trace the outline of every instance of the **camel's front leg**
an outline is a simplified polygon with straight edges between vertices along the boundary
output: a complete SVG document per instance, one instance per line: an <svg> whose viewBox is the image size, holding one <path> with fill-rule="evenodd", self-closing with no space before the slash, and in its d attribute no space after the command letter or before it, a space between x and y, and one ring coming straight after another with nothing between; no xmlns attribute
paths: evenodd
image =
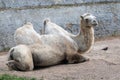
<svg viewBox="0 0 120 80"><path fill-rule="evenodd" d="M11 60L6 63L6 64L10 70L14 70L25 71L30 70L30 66L26 65L28 64L18 62L14 60Z"/></svg>
<svg viewBox="0 0 120 80"><path fill-rule="evenodd" d="M84 62L89 60L89 59L84 57L81 55L77 53L75 54L70 54L66 56L66 61L67 59L68 63L72 63L70 64L75 63L79 63Z"/></svg>

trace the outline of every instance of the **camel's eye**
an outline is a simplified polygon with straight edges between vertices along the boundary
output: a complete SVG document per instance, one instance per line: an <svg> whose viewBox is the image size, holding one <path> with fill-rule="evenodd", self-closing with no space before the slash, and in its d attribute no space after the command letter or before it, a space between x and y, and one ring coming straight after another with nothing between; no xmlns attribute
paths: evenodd
<svg viewBox="0 0 120 80"><path fill-rule="evenodd" d="M90 21L88 20L90 19L85 19L86 22Z"/></svg>

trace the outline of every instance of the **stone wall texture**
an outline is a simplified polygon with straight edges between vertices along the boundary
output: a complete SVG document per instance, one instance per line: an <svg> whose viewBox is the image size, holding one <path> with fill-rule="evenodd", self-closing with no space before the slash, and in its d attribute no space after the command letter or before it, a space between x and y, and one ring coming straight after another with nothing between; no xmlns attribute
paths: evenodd
<svg viewBox="0 0 120 80"><path fill-rule="evenodd" d="M51 20L52 21L61 26L70 32L74 33L72 34L77 34L79 30L80 20L80 15L81 15L87 12L90 13L94 14L97 18L99 22L99 24L95 29L95 37L98 38L102 38L108 36L115 36L120 35L120 0L0 0L0 50L6 49L11 47L15 45L14 43L13 36L14 33L17 28L21 27L24 23L28 22L32 22L36 31L39 32L40 32L40 28L41 30L43 25L43 20L46 18L50 18Z"/></svg>

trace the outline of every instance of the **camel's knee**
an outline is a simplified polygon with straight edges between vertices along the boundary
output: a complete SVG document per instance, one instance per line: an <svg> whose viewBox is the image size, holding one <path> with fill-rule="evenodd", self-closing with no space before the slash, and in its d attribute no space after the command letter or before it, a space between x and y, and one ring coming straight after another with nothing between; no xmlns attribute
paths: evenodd
<svg viewBox="0 0 120 80"><path fill-rule="evenodd" d="M84 57L79 54L70 54L72 55L68 55L66 58L69 64L70 63L79 63L84 62L89 60L89 59Z"/></svg>
<svg viewBox="0 0 120 80"><path fill-rule="evenodd" d="M13 60L11 60L7 62L6 65L7 65L9 70L17 70L17 68L15 64L15 61Z"/></svg>

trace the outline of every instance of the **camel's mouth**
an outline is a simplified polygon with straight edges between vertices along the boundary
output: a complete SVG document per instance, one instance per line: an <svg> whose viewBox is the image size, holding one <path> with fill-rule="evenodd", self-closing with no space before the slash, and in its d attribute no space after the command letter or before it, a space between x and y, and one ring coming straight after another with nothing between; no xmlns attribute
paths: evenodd
<svg viewBox="0 0 120 80"><path fill-rule="evenodd" d="M95 23L91 25L96 26L99 25L97 24L99 23Z"/></svg>
<svg viewBox="0 0 120 80"><path fill-rule="evenodd" d="M93 26L97 26L99 24L93 24Z"/></svg>

